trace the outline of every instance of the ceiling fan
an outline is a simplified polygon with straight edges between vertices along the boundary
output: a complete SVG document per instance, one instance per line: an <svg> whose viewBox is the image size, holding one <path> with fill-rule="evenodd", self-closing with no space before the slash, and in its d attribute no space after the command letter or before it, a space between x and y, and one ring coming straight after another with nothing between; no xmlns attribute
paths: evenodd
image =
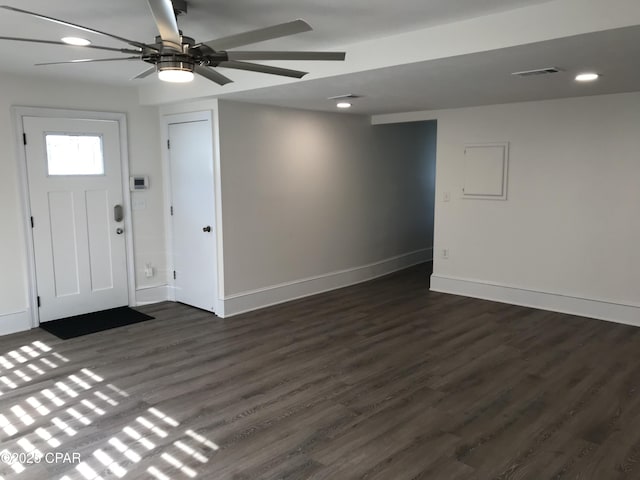
<svg viewBox="0 0 640 480"><path fill-rule="evenodd" d="M189 82L198 74L222 86L233 81L218 71L216 67L257 72L301 79L307 72L248 62L246 60L312 60L341 61L345 59L345 52L275 51L239 51L231 49L312 30L311 26L303 20L298 20L198 43L193 38L183 35L177 25L177 17L187 11L187 0L147 0L159 32L153 43L144 43L36 13L5 5L0 8L20 13L83 31L111 38L129 44L129 48L116 48L92 45L86 40L79 45L71 39L59 41L0 36L0 40L5 40L45 44L82 46L86 48L118 52L129 56L115 58L81 59L68 61L40 63L35 65L46 65L137 60L141 60L153 66L138 74L134 79L144 78L156 72L161 80L172 82Z"/></svg>

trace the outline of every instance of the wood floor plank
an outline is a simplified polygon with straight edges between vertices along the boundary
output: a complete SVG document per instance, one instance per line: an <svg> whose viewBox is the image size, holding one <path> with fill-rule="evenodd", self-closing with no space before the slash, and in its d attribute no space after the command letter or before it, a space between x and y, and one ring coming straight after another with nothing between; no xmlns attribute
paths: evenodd
<svg viewBox="0 0 640 480"><path fill-rule="evenodd" d="M428 291L429 263L370 282L223 320L201 310L170 302L141 307L156 320L64 341L38 329L0 338L0 452L25 453L33 448L42 453L79 453L82 463L0 465L0 476L6 480L146 479L287 480L453 480L640 479L640 329L562 314L438 293Z"/></svg>

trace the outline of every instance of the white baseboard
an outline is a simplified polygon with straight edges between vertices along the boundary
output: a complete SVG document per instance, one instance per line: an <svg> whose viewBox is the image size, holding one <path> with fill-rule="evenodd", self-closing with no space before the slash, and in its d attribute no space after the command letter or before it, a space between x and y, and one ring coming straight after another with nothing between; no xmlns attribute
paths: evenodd
<svg viewBox="0 0 640 480"><path fill-rule="evenodd" d="M412 252L366 265L289 282L250 291L229 295L224 298L220 316L228 317L282 303L359 283L367 281L405 268L432 260L433 256L433 249L429 248Z"/></svg>
<svg viewBox="0 0 640 480"><path fill-rule="evenodd" d="M168 300L169 298L169 287L166 285L159 285L161 286L147 287L136 289L136 306L139 306L157 303Z"/></svg>
<svg viewBox="0 0 640 480"><path fill-rule="evenodd" d="M534 308L587 317L635 326L640 326L640 306L623 304L607 301L582 298L546 292L510 287L510 286L459 278L442 276L434 274L431 278L431 291L465 296Z"/></svg>
<svg viewBox="0 0 640 480"><path fill-rule="evenodd" d="M32 328L30 315L28 310L7 314L0 314L0 335L6 335L28 330Z"/></svg>

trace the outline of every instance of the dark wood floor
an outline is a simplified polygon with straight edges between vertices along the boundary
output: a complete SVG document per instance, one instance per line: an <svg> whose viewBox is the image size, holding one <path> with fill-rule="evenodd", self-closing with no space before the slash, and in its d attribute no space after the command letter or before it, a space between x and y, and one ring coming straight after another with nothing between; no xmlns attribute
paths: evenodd
<svg viewBox="0 0 640 480"><path fill-rule="evenodd" d="M82 463L0 465L3 479L190 479L366 479L370 480L439 479L639 479L640 467L640 330L632 327L472 299L428 292L428 266L421 266L376 281L225 320L179 304L165 303L141 309L157 317L152 321L63 342L40 330L0 338L0 448L15 454L26 451L79 453Z"/></svg>

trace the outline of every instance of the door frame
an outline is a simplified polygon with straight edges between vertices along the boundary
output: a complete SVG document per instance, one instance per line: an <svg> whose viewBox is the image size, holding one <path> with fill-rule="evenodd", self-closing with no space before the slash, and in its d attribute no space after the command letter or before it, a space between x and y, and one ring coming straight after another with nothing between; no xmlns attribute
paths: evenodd
<svg viewBox="0 0 640 480"><path fill-rule="evenodd" d="M171 273L175 270L173 246L174 248L172 221L170 209L172 200L169 151L168 146L170 124L204 121L208 122L212 131L212 141L214 182L213 183L215 203L215 217L216 265L217 289L214 300L214 313L219 317L224 318L224 304L223 300L224 284L223 225L222 219L221 194L219 125L216 112L210 110L161 115L161 147L165 211L165 240L167 248L167 265L169 292L168 296L170 301L175 301L175 282Z"/></svg>
<svg viewBox="0 0 640 480"><path fill-rule="evenodd" d="M84 120L98 120L117 121L119 130L120 154L124 210L125 243L128 301L129 306L135 306L135 276L132 222L131 213L131 200L129 190L129 165L128 150L127 121L125 113L91 111L33 107L15 106L11 108L15 129L15 139L17 148L18 178L21 201L21 212L23 220L25 242L27 250L27 276L28 314L31 320L31 327L35 328L40 325L37 298L37 281L33 233L31 225L31 210L26 158L26 151L23 138L23 117L60 118L66 118Z"/></svg>

